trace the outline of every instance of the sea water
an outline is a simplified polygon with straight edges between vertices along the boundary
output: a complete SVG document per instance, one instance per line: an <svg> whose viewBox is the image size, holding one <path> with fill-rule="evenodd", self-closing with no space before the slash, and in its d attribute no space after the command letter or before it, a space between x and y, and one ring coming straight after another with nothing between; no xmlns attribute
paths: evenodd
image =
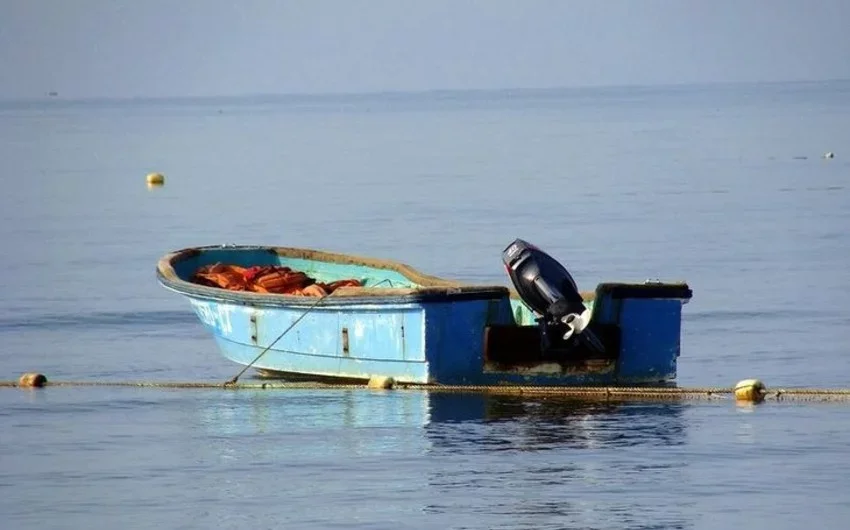
<svg viewBox="0 0 850 530"><path fill-rule="evenodd" d="M770 386L850 387L850 82L772 84L155 100L0 101L0 239L6 252L0 283L0 380L39 370L53 380L97 381L174 380L226 381L240 369L222 358L184 299L156 284L156 259L174 249L205 244L248 243L299 246L401 260L427 273L480 283L509 284L500 261L501 250L517 236L535 243L565 264L584 291L603 281L687 280L695 296L684 308L679 385L729 387L742 378L758 377ZM850 404L772 403L745 408L728 401L589 404L550 398L306 390L285 392L56 387L39 390L0 389L0 519L4 528L348 528L800 528L842 528L850 513ZM144 176L153 170L165 174L165 187L147 189Z"/></svg>

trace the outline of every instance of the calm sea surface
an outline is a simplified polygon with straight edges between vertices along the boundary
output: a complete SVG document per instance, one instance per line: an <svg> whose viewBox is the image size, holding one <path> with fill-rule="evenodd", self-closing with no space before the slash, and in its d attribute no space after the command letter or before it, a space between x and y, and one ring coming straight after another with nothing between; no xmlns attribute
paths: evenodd
<svg viewBox="0 0 850 530"><path fill-rule="evenodd" d="M166 251L203 244L250 243L301 246L399 259L429 273L477 282L507 284L499 253L515 237L527 238L563 261L584 290L606 280L687 279L695 296L685 308L679 385L727 386L757 376L771 386L850 387L850 81L836 83L697 87L148 101L0 101L0 241L7 254L0 284L0 380L16 379L23 371L41 371L54 380L227 380L240 368L224 360L184 300L155 283L155 262ZM551 399L349 391L237 392L78 387L26 391L0 388L0 518L3 528L801 528L846 528L850 512L850 403L769 403L752 409L721 402L590 404ZM143 177L153 170L167 175L164 188L147 190Z"/></svg>

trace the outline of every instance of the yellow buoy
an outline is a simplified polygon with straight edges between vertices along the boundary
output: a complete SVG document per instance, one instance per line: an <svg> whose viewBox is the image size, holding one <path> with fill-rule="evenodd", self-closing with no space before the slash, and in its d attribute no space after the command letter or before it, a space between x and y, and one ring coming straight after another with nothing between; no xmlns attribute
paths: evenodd
<svg viewBox="0 0 850 530"><path fill-rule="evenodd" d="M392 389L395 383L394 379L391 377L376 376L372 376L369 380L368 384L368 388L373 389Z"/></svg>
<svg viewBox="0 0 850 530"><path fill-rule="evenodd" d="M165 177L160 173L149 173L146 178L146 181L149 187L160 186L164 185Z"/></svg>
<svg viewBox="0 0 850 530"><path fill-rule="evenodd" d="M746 379L737 383L734 388L736 400L757 403L763 401L766 393L766 387L759 379Z"/></svg>
<svg viewBox="0 0 850 530"><path fill-rule="evenodd" d="M18 383L20 387L32 388L33 387L43 387L47 382L47 378L43 374L37 373L24 373L20 378Z"/></svg>

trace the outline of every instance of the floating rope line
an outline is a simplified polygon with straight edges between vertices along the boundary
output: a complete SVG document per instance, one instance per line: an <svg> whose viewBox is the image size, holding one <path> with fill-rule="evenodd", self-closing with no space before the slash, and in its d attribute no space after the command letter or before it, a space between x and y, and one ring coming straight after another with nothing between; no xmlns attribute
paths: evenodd
<svg viewBox="0 0 850 530"><path fill-rule="evenodd" d="M599 401L650 400L674 400L681 399L704 400L733 398L737 401L758 402L767 400L782 401L800 400L807 401L850 401L850 389L808 388L784 388L768 389L757 380L744 380L733 387L645 387L589 386L564 387L548 386L479 386L399 383L389 378L374 377L368 383L330 383L314 381L275 381L245 383L142 381L48 381L42 374L24 374L19 381L0 381L0 388L65 387L120 387L174 389L286 390L328 390L335 389L354 390L375 389L462 393L480 393L508 395L539 395Z"/></svg>

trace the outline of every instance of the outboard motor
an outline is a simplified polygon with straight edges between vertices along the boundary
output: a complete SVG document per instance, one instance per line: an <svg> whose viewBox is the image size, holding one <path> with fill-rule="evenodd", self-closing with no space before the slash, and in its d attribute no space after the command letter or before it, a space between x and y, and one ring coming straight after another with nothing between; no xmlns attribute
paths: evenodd
<svg viewBox="0 0 850 530"><path fill-rule="evenodd" d="M586 307L575 283L568 271L552 257L535 246L521 239L516 239L502 252L502 258L511 280L523 301L541 317L537 320L541 328L541 335L544 349L560 346L568 346L576 340L597 353L604 353L605 347L588 327L592 311Z"/></svg>

